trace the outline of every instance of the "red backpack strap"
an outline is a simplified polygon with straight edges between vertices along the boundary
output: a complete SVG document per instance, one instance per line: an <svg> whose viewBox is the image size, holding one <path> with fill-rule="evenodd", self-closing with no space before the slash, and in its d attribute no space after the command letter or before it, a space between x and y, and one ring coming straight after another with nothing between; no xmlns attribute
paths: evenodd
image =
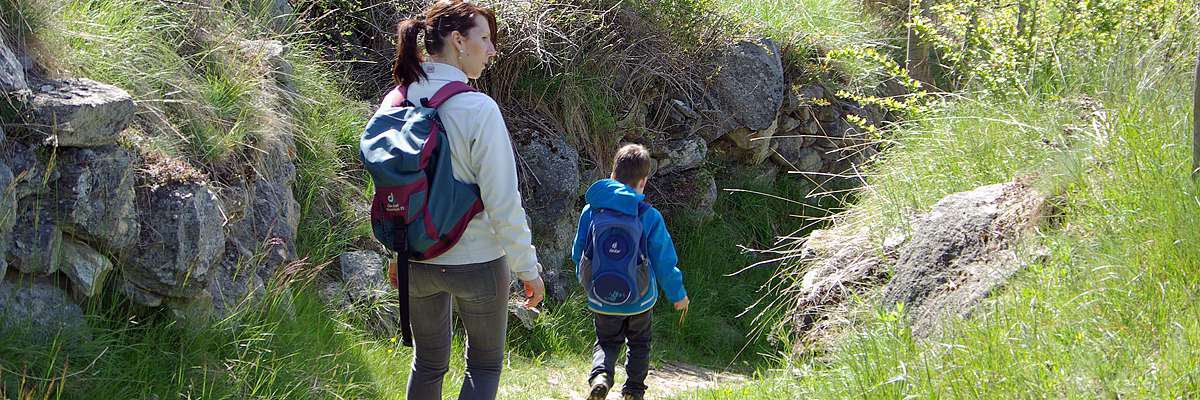
<svg viewBox="0 0 1200 400"><path fill-rule="evenodd" d="M466 83L458 81L451 81L438 90L428 102L428 106L432 108L437 108L448 99L458 94L466 92L473 92L477 90Z"/></svg>

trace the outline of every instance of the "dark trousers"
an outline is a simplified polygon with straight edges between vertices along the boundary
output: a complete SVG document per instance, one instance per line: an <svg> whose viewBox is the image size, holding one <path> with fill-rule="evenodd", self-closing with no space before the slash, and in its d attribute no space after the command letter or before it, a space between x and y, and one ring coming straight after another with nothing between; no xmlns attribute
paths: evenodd
<svg viewBox="0 0 1200 400"><path fill-rule="evenodd" d="M622 394L644 394L647 388L645 381L648 374L651 339L651 309L643 313L629 316L617 316L594 313L594 324L596 332L596 340L593 356L593 368L588 382L592 382L598 377L603 375L610 385L613 381L614 367L623 345L628 344L628 351L625 368L628 376L622 390Z"/></svg>
<svg viewBox="0 0 1200 400"><path fill-rule="evenodd" d="M503 257L491 262L476 264L449 266L411 263L409 285L411 320L414 343L414 358L408 384L407 398L411 400L441 400L443 378L449 367L451 344L452 302L457 308L466 331L466 371L458 400L490 400L496 398L504 359L504 348L507 324L507 303L510 271Z"/></svg>

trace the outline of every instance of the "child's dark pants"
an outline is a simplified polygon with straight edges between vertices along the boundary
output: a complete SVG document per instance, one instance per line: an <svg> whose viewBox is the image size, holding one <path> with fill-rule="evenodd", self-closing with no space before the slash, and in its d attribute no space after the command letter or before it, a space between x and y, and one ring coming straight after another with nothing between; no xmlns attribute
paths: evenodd
<svg viewBox="0 0 1200 400"><path fill-rule="evenodd" d="M589 379L589 383L603 374L609 383L613 382L614 367L623 344L627 343L629 348L626 363L627 379L622 390L622 394L644 394L647 388L645 381L648 373L651 338L651 309L642 313L629 316L618 316L593 313L597 339L594 347L593 368Z"/></svg>

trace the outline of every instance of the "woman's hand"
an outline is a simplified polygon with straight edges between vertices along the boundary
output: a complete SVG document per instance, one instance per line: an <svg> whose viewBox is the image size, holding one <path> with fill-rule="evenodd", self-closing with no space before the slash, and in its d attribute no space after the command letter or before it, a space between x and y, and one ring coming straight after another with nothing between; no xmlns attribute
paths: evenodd
<svg viewBox="0 0 1200 400"><path fill-rule="evenodd" d="M398 289L397 262L395 258L392 258L389 263L388 269L387 271L389 282L394 289Z"/></svg>
<svg viewBox="0 0 1200 400"><path fill-rule="evenodd" d="M532 280L526 281L522 281L527 299L524 307L528 309L533 309L544 299L545 291L544 282L540 276Z"/></svg>

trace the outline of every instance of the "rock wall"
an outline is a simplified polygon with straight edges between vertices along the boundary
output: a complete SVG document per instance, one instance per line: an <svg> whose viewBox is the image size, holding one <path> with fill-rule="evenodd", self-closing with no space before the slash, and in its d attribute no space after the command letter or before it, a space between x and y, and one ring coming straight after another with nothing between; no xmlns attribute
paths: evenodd
<svg viewBox="0 0 1200 400"><path fill-rule="evenodd" d="M181 160L139 149L142 128L156 123L124 89L84 79L50 79L21 62L22 56L0 42L0 85L6 98L0 135L0 248L0 292L9 304L38 303L47 308L64 299L73 306L111 288L133 304L149 308L165 307L188 321L228 315L243 303L261 299L282 266L295 261L299 208L292 192L295 146L287 115L267 122L242 160L209 176ZM824 182L873 155L873 148L848 115L878 124L884 115L832 96L824 87L786 77L780 47L767 38L730 42L719 55L703 89L653 88L621 119L639 125L618 141L642 143L650 149L655 163L647 198L672 219L686 215L709 218L720 191L715 177L727 168L801 171L790 178ZM568 256L584 191L596 178L607 175L608 160L587 160L552 117L519 104L503 104L518 163L522 199L529 216L550 298L564 299L575 281ZM347 253L332 268L321 290L336 308L352 308L379 301L380 285L362 283L378 276L379 247L363 246L367 252ZM282 42L257 40L237 44L247 61L259 63L268 84L256 95L271 109L287 110L294 87ZM389 307L365 321L383 334L394 329ZM86 326L81 320L33 319L38 330ZM29 307L0 307L6 318L30 319ZM639 129L650 120L661 121L654 129ZM74 319L80 314L72 311L60 315Z"/></svg>
<svg viewBox="0 0 1200 400"><path fill-rule="evenodd" d="M0 249L0 318L9 326L25 326L48 335L61 328L86 328L77 304L98 295L105 288L117 289L129 302L146 307L166 306L182 318L198 320L229 314L239 302L262 296L265 285L280 266L296 259L295 242L300 207L292 196L294 145L286 121L279 121L253 144L259 151L247 158L246 173L218 180L209 178L181 160L139 151L137 132L128 129L144 122L134 116L142 108L121 88L85 79L49 79L14 61L17 57L6 43L0 42L5 118L0 138ZM283 77L291 70L282 57L281 42L246 42L247 58L262 61L265 73ZM266 88L259 95L273 107L287 108L287 84ZM37 310L59 310L52 315Z"/></svg>

